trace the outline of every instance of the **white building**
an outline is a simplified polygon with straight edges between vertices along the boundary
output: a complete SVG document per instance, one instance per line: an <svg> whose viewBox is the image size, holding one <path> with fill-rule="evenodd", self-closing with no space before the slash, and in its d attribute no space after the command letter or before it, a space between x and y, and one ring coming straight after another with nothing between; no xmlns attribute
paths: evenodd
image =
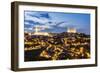
<svg viewBox="0 0 100 73"><path fill-rule="evenodd" d="M42 26L35 26L34 30L35 30L34 34L32 35L39 35L50 36L48 32L41 32L41 30L43 30L47 28L48 27Z"/></svg>
<svg viewBox="0 0 100 73"><path fill-rule="evenodd" d="M76 33L77 32L75 28L68 28L67 32L70 33Z"/></svg>

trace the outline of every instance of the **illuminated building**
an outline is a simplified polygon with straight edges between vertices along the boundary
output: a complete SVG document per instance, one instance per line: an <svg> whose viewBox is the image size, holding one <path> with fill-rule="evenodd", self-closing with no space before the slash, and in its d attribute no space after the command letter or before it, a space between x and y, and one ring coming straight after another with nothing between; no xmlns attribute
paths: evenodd
<svg viewBox="0 0 100 73"><path fill-rule="evenodd" d="M39 35L50 36L49 33L45 32L40 32L40 30L43 30L47 28L48 27L42 26L35 26L35 31L33 35Z"/></svg>
<svg viewBox="0 0 100 73"><path fill-rule="evenodd" d="M70 33L76 33L77 32L75 28L68 28L67 32Z"/></svg>

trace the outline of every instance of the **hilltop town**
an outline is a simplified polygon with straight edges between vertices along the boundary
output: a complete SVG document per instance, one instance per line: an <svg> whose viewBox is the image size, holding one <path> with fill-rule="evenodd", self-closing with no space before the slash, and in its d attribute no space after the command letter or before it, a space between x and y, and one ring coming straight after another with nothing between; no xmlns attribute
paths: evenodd
<svg viewBox="0 0 100 73"><path fill-rule="evenodd" d="M75 31L77 30L73 29L69 29L68 32L56 33L48 33L47 35L43 35L43 33L39 35L38 33L37 35L34 33L29 33L25 32L24 35L25 35L24 42L24 49L25 53L23 54L25 54L24 59L25 57L25 61L38 61L53 60L64 60L79 59L86 59L90 58L90 35L87 35L83 33L79 33Z"/></svg>

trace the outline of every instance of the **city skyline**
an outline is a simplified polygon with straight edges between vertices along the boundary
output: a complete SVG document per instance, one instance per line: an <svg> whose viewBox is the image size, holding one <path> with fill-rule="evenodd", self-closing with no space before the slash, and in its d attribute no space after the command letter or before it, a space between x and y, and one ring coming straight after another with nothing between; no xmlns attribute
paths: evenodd
<svg viewBox="0 0 100 73"><path fill-rule="evenodd" d="M90 14L76 13L69 13L55 12L51 12L37 11L24 11L24 29L25 31L29 31L31 32L35 31L33 27L38 26L43 27L45 26L46 28L41 30L41 32L48 32L57 33L66 32L68 28L74 28L78 31L77 32L81 33L90 34Z"/></svg>

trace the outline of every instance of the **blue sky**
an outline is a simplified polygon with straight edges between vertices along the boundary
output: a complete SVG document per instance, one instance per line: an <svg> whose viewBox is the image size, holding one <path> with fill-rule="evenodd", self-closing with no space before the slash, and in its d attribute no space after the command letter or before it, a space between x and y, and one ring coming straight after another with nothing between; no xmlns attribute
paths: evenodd
<svg viewBox="0 0 100 73"><path fill-rule="evenodd" d="M90 14L76 13L68 13L54 12L50 12L36 11L24 11L24 30L26 31L33 32L34 30L34 28L35 26L44 27L45 25L46 29L39 30L41 31L48 32L57 33L66 32L68 28L76 28L77 30L77 32L88 34L90 34Z"/></svg>

